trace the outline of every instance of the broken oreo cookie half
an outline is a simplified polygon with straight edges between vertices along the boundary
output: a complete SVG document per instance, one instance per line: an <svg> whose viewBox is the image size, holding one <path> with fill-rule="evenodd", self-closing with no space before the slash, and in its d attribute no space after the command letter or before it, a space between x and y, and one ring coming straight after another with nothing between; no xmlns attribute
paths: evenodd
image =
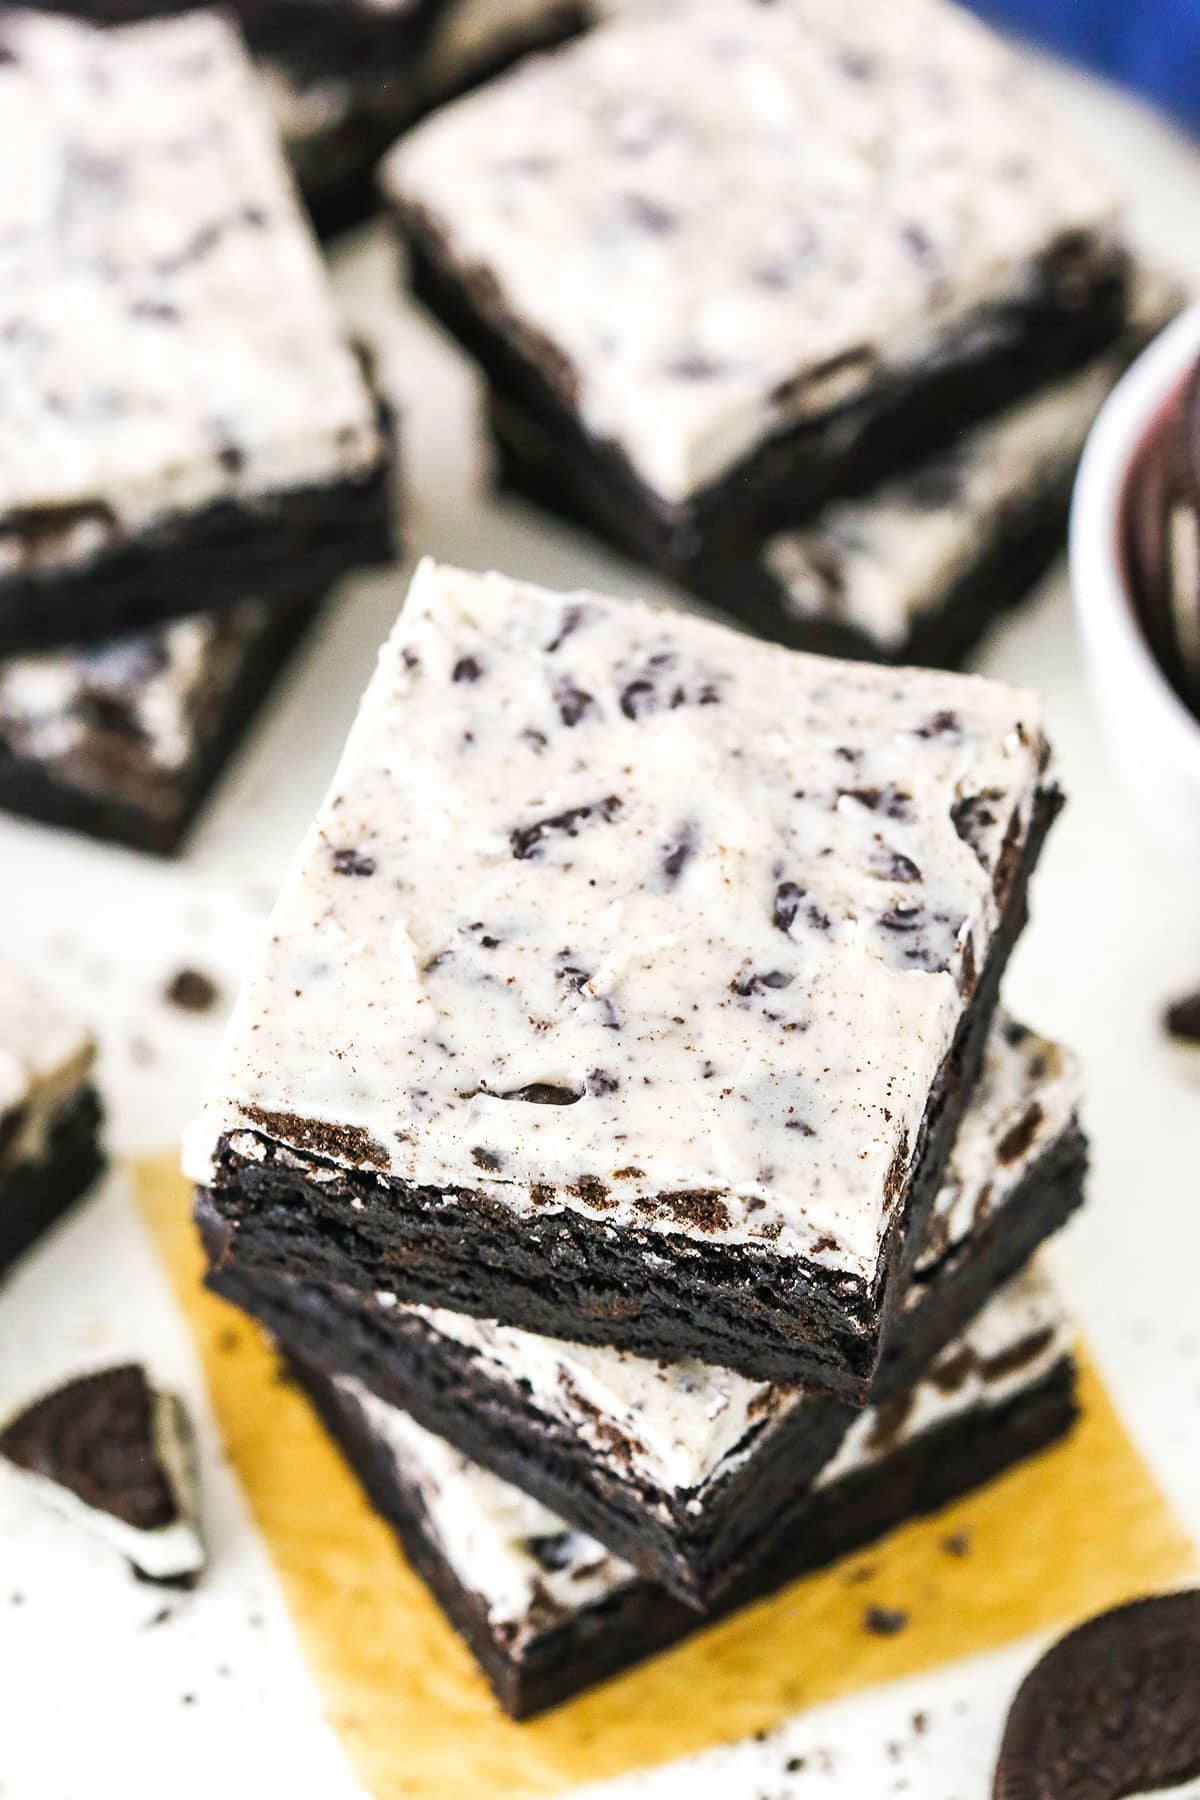
<svg viewBox="0 0 1200 1800"><path fill-rule="evenodd" d="M1139 1600L1102 1614L1072 1631L1048 1652L1025 1679L1009 1712L995 1777L992 1800L1110 1800L1168 1792L1200 1775L1200 1591L1193 1590Z"/></svg>
<svg viewBox="0 0 1200 1800"><path fill-rule="evenodd" d="M125 1555L140 1578L157 1583L192 1586L204 1570L205 1552L199 1528L199 1486L189 1422L178 1397L154 1388L140 1365L126 1364L75 1378L34 1401L0 1429L0 1457L36 1488L48 1504L78 1522Z"/></svg>

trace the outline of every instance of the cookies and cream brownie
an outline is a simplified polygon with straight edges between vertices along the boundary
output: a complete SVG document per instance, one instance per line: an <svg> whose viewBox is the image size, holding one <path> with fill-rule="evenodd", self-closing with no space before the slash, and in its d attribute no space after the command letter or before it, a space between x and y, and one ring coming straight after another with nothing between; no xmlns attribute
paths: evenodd
<svg viewBox="0 0 1200 1800"><path fill-rule="evenodd" d="M390 1293L369 1298L231 1268L210 1278L215 1289L256 1316L310 1366L353 1377L482 1464L534 1496L685 1600L708 1607L787 1525L793 1501L827 1460L855 1414L842 1402L695 1362L661 1363L611 1349L575 1345L461 1314L398 1304ZM909 1285L893 1321L870 1396L875 1405L909 1383L1080 1202L1087 1154L1076 1116L1081 1071L1071 1054L1006 1018L993 1027L981 1076L959 1133Z"/></svg>
<svg viewBox="0 0 1200 1800"><path fill-rule="evenodd" d="M1113 237L1114 202L1024 90L1018 64L986 29L943 0L905 0L881 10L870 0L711 1L615 20L448 107L404 138L382 165L384 189L411 244L416 290L480 361L494 387L553 433L560 496L614 539L677 576L719 551L730 555L856 480L899 465L1113 339L1123 318L1126 258Z"/></svg>
<svg viewBox="0 0 1200 1800"><path fill-rule="evenodd" d="M980 1063L1001 969L1025 916L1025 883L1060 798L1035 696L978 678L874 668L796 654L680 613L425 564L369 687L334 782L291 872L210 1079L188 1162L228 1233L222 1257L676 1360L688 1356L863 1398L902 1271L905 1224L914 1251Z"/></svg>
<svg viewBox="0 0 1200 1800"><path fill-rule="evenodd" d="M0 1273L10 1265L84 1193L103 1166L98 1141L100 1110L92 1079L96 1047L89 1031L60 1007L52 995L14 963L0 960Z"/></svg>
<svg viewBox="0 0 1200 1800"><path fill-rule="evenodd" d="M24 173L0 191L0 276L5 310L0 345L0 655L122 631L170 615L219 608L247 595L293 598L298 565L316 592L353 567L389 559L391 550L388 446L359 359L345 338L321 257L297 201L254 71L231 26L207 12L109 30L17 9L0 16L0 162Z"/></svg>
<svg viewBox="0 0 1200 1800"><path fill-rule="evenodd" d="M335 1379L297 1362L295 1368L375 1504L473 1652L505 1709L519 1719L560 1703L703 1627L706 1620L535 1500L487 1471L349 1378ZM1076 1415L1071 1335L1052 1289L1029 1271L1001 1293L915 1385L884 1408L867 1408L797 1504L788 1540L746 1573L713 1617L778 1589L790 1580L854 1551L907 1519L932 1511L1063 1436Z"/></svg>
<svg viewBox="0 0 1200 1800"><path fill-rule="evenodd" d="M0 808L162 854L174 851L315 610L312 603L250 601L218 613L202 614L70 649L46 651L0 661Z"/></svg>

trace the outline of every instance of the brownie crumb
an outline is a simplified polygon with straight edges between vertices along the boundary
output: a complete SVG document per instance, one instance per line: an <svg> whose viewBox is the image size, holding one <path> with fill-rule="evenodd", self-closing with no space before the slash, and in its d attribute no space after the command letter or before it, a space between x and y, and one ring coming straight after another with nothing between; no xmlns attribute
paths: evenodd
<svg viewBox="0 0 1200 1800"><path fill-rule="evenodd" d="M1166 1009L1164 1021L1167 1034L1181 1044L1191 1047L1200 1047L1200 990L1172 1004Z"/></svg>
<svg viewBox="0 0 1200 1800"><path fill-rule="evenodd" d="M897 1635L905 1629L909 1622L909 1615L905 1610L873 1605L866 1609L864 1616L864 1629L871 1634L882 1637L891 1637Z"/></svg>
<svg viewBox="0 0 1200 1800"><path fill-rule="evenodd" d="M188 967L176 972L165 989L165 997L169 1003L182 1010L194 1013L202 1013L211 1009L218 999L220 990L215 982L200 970Z"/></svg>

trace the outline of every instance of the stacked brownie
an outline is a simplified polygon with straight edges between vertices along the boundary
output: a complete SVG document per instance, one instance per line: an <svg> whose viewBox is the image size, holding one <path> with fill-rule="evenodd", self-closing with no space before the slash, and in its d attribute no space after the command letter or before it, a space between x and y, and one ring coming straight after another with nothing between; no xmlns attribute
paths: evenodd
<svg viewBox="0 0 1200 1800"><path fill-rule="evenodd" d="M502 478L515 490L585 525L768 637L835 654L951 667L1032 584L1061 544L1073 467L1095 410L1138 341L1178 303L1163 290L1139 308L1114 200L1030 93L1024 71L990 32L947 0L787 0L767 7L756 0L608 0L612 20L445 108L402 140L383 162L383 187L409 248L414 289L484 370Z"/></svg>
<svg viewBox="0 0 1200 1800"><path fill-rule="evenodd" d="M511 1712L531 1713L986 1477L1067 1430L1075 1407L1069 1333L1030 1255L1080 1202L1086 1160L1074 1059L996 1009L1003 967L1026 920L1027 884L1061 799L1036 697L977 678L832 661L775 647L688 615L425 564L380 661L326 801L301 849L227 1033L188 1152L212 1286L264 1321Z"/></svg>
<svg viewBox="0 0 1200 1800"><path fill-rule="evenodd" d="M6 10L0 20L0 151L5 167L23 171L0 192L0 393L0 806L159 850L172 849L317 601L349 570L391 559L390 443L360 358L345 340L322 261L284 165L278 139L241 41L221 18L205 13L109 31L33 12Z"/></svg>

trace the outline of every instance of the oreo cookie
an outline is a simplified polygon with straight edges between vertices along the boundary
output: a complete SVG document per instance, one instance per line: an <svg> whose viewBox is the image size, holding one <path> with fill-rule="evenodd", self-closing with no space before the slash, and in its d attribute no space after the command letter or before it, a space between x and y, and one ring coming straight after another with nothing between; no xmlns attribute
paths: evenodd
<svg viewBox="0 0 1200 1800"><path fill-rule="evenodd" d="M203 1569L205 1557L198 1526L198 1487L190 1429L178 1398L153 1389L142 1367L130 1363L77 1378L35 1400L0 1431L0 1457L14 1468L50 1506L79 1522L124 1554L142 1579L174 1585L192 1585Z"/></svg>
<svg viewBox="0 0 1200 1800"><path fill-rule="evenodd" d="M1025 1679L1010 1710L995 1777L992 1800L1111 1800L1167 1792L1200 1774L1200 1590L1139 1600L1103 1614L1076 1629L1055 1645Z"/></svg>

